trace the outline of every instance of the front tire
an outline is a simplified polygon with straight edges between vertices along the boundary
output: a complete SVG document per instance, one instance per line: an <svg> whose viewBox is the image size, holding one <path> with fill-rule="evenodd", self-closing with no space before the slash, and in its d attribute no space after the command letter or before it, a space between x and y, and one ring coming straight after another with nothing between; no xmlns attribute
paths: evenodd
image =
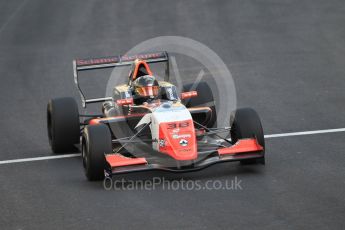
<svg viewBox="0 0 345 230"><path fill-rule="evenodd" d="M86 127L83 134L82 143L82 153L83 165L86 177L91 181L100 180L104 178L104 171L106 164L105 158L104 154L112 153L112 137L108 126L102 124L97 125L90 125Z"/></svg>
<svg viewBox="0 0 345 230"><path fill-rule="evenodd" d="M51 148L54 153L59 153L76 152L77 148L76 149L75 144L79 144L80 140L80 130L79 117L78 106L75 100L69 97L61 98L52 99L48 102L47 109L47 121L48 137Z"/></svg>
<svg viewBox="0 0 345 230"><path fill-rule="evenodd" d="M231 131L230 131L232 142L235 143L240 139L247 138L251 138L255 137L260 145L264 148L263 152L263 157L261 158L254 159L240 160L241 164L254 164L258 163L265 164L265 158L264 154L265 150L265 145L264 134L260 119L256 111L250 108L242 108L238 109L232 113L230 119Z"/></svg>

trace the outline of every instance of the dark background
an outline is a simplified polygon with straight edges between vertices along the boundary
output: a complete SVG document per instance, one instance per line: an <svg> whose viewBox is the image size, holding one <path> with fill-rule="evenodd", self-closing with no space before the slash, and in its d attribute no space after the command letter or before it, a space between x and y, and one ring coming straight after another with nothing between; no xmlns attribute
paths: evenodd
<svg viewBox="0 0 345 230"><path fill-rule="evenodd" d="M341 0L233 1L100 1L1 0L0 8L0 160L52 155L46 135L45 107L49 97L72 96L79 100L72 78L72 60L77 57L107 56L124 53L137 44L151 38L168 35L189 37L205 44L220 56L230 69L236 84L238 105L254 107L260 114L266 134L345 127L345 2ZM225 181L237 178L242 180L243 191L166 191L161 188L151 191L104 191L101 182L90 183L85 180L79 158L0 165L0 219L1 229L55 229L68 228L79 229L94 228L115 229L133 228L200 229L206 228L239 229L341 229L344 225L345 206L344 133L271 139L267 139L267 166L241 166L237 163L221 165L197 173L179 175L149 173L133 176L137 179L161 176L172 179L217 180ZM96 84L93 90L98 93L101 84Z"/></svg>

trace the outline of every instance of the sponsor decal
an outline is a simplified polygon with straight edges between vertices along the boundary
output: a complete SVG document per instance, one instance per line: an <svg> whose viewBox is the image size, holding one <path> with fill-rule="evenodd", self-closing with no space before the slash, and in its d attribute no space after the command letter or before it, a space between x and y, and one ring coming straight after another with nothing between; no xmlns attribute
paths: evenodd
<svg viewBox="0 0 345 230"><path fill-rule="evenodd" d="M143 60L159 58L166 58L165 52L161 52L157 53L150 53L144 54L130 55L126 55L120 56L121 61L123 62L130 61L134 61L136 59L143 59Z"/></svg>
<svg viewBox="0 0 345 230"><path fill-rule="evenodd" d="M187 146L188 145L188 141L184 139L181 139L179 143L180 143L181 146Z"/></svg>
<svg viewBox="0 0 345 230"><path fill-rule="evenodd" d="M193 150L190 148L182 148L184 149L179 149L180 152L189 152Z"/></svg>
<svg viewBox="0 0 345 230"><path fill-rule="evenodd" d="M173 134L173 136L171 136L175 139L184 138L191 138L191 134L179 134L181 135L177 134Z"/></svg>
<svg viewBox="0 0 345 230"><path fill-rule="evenodd" d="M159 146L161 147L165 147L166 145L166 140L164 139L159 139Z"/></svg>
<svg viewBox="0 0 345 230"><path fill-rule="evenodd" d="M105 57L97 58L81 59L77 59L76 62L77 66L100 65L98 64L109 64L123 62L129 62L133 61L137 59L142 59L146 60L151 59L166 58L166 53L164 52L160 52L158 53L150 53L146 54L128 55L119 56Z"/></svg>
<svg viewBox="0 0 345 230"><path fill-rule="evenodd" d="M177 133L181 130L179 128L177 128L171 131L174 133Z"/></svg>
<svg viewBox="0 0 345 230"><path fill-rule="evenodd" d="M179 127L184 128L184 127L188 127L189 126L189 122L187 121L188 122L183 122L179 123Z"/></svg>
<svg viewBox="0 0 345 230"><path fill-rule="evenodd" d="M127 91L125 91L125 96L126 98L130 98L131 96L131 94Z"/></svg>
<svg viewBox="0 0 345 230"><path fill-rule="evenodd" d="M77 67L78 66L84 66L91 65L104 64L117 63L119 61L119 57L105 57L103 58L98 58L84 59L80 59L76 60Z"/></svg>
<svg viewBox="0 0 345 230"><path fill-rule="evenodd" d="M169 129L184 128L189 126L190 123L187 121L183 122L177 123L179 122L171 123L170 122L167 126L168 130Z"/></svg>
<svg viewBox="0 0 345 230"><path fill-rule="evenodd" d="M173 89L173 87L167 87L166 90L167 97L171 100L177 100L177 98L174 92L175 92Z"/></svg>

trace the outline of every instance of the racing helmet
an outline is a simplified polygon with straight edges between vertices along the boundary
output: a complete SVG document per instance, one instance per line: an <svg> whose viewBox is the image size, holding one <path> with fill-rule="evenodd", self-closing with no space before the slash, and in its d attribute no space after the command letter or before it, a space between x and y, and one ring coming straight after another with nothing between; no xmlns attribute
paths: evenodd
<svg viewBox="0 0 345 230"><path fill-rule="evenodd" d="M158 82L154 76L150 75L143 75L145 76L141 76L134 80L132 85L133 87L134 93L136 97L137 98L148 99L152 99L157 98L157 97L159 94L159 86Z"/></svg>

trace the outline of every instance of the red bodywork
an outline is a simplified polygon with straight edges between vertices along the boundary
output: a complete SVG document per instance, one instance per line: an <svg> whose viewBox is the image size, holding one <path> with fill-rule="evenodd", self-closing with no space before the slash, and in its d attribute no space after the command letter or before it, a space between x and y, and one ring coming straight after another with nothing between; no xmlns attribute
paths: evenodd
<svg viewBox="0 0 345 230"><path fill-rule="evenodd" d="M120 154L110 154L105 157L107 162L112 168L116 167L133 165L146 164L147 164L147 162L145 158L129 158L124 156Z"/></svg>
<svg viewBox="0 0 345 230"><path fill-rule="evenodd" d="M134 71L132 77L132 79L130 80L134 81L137 77L140 66L141 67L145 68L148 74L149 75L153 75L151 70L149 66L146 61L142 60L136 60L135 62L135 66Z"/></svg>
<svg viewBox="0 0 345 230"><path fill-rule="evenodd" d="M217 149L220 156L225 155L232 155L242 153L251 152L262 151L263 149L263 147L258 143L256 139L252 138L254 139L243 139L239 140L233 145L229 147Z"/></svg>
<svg viewBox="0 0 345 230"><path fill-rule="evenodd" d="M196 138L193 120L184 120L186 121L170 122L164 122L159 125L159 137L160 141L159 150L160 152L165 153L177 160L193 160L197 158L197 151Z"/></svg>
<svg viewBox="0 0 345 230"><path fill-rule="evenodd" d="M195 97L197 97L198 93L197 95L197 91L188 91L190 92L185 92L181 93L180 97L181 99L185 99Z"/></svg>
<svg viewBox="0 0 345 230"><path fill-rule="evenodd" d="M121 119L127 119L133 117L142 117L146 114L140 113L136 113L138 114L133 114L121 116L108 117L104 118L95 118L91 120L90 119L89 125L95 125L99 124L103 122L111 122Z"/></svg>
<svg viewBox="0 0 345 230"><path fill-rule="evenodd" d="M120 99L116 100L117 105L121 106L126 105L133 105L134 101L133 103L133 98L128 98L124 99Z"/></svg>

